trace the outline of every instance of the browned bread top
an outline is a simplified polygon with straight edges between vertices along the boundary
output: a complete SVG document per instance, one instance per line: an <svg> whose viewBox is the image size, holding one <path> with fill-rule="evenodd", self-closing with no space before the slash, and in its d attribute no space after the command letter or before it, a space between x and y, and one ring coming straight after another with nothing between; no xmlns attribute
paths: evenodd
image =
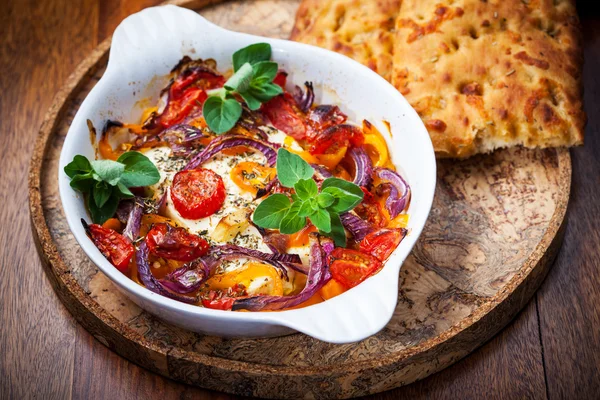
<svg viewBox="0 0 600 400"><path fill-rule="evenodd" d="M395 19L400 7L400 0L306 0L301 3L297 13L295 23L290 39L333 50L348 56L366 65L387 79L391 79L394 30Z"/></svg>
<svg viewBox="0 0 600 400"><path fill-rule="evenodd" d="M331 49L347 55L369 66L394 84L421 116L430 134L437 154L442 157L464 157L512 145L532 147L567 146L582 144L585 119L582 102L581 73L582 60L581 36L575 7L572 0L422 0L359 1L355 0L303 0L297 14L292 39Z"/></svg>
<svg viewBox="0 0 600 400"><path fill-rule="evenodd" d="M422 117L431 137L437 154L441 156L464 157L512 145L532 147L566 146L582 144L585 119L582 104L581 75L582 56L579 25L575 9L570 1L536 0L456 0L443 4L436 0L404 0L396 21L396 30L392 82Z"/></svg>

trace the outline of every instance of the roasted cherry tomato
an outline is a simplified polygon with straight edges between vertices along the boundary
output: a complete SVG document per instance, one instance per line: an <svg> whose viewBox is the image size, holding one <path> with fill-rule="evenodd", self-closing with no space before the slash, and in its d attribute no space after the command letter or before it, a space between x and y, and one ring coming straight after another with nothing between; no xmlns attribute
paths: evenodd
<svg viewBox="0 0 600 400"><path fill-rule="evenodd" d="M278 129L298 140L304 139L307 133L307 128L302 113L298 108L292 96L288 93L283 94L275 97L261 106L261 110L268 118L273 125Z"/></svg>
<svg viewBox="0 0 600 400"><path fill-rule="evenodd" d="M287 79L288 74L284 71L279 71L273 80L273 83L277 84L279 86L283 89L285 89L285 87Z"/></svg>
<svg viewBox="0 0 600 400"><path fill-rule="evenodd" d="M185 117L189 115L193 108L203 104L207 97L206 91L198 88L190 88L180 98L171 100L170 99L159 119L162 127L165 128L172 126L182 121Z"/></svg>
<svg viewBox="0 0 600 400"><path fill-rule="evenodd" d="M147 235L146 240L149 250L154 255L168 259L180 261L191 261L198 258L203 255L208 251L209 245L207 241L196 235L189 233L185 228L173 227L165 223L160 223L154 225Z"/></svg>
<svg viewBox="0 0 600 400"><path fill-rule="evenodd" d="M322 131L332 126L342 124L347 120L347 116L340 110L338 106L332 105L320 105L308 111L307 118L308 122L314 132Z"/></svg>
<svg viewBox="0 0 600 400"><path fill-rule="evenodd" d="M231 310L234 302L236 298L228 297L222 297L220 298L215 298L214 300L206 299L202 299L202 305L207 308L215 309L220 310Z"/></svg>
<svg viewBox="0 0 600 400"><path fill-rule="evenodd" d="M226 196L226 192L222 178L217 174L211 170L200 168L199 169L179 171L174 177L171 189L171 198L175 208L184 218L193 219L200 219L212 215L222 207Z"/></svg>
<svg viewBox="0 0 600 400"><path fill-rule="evenodd" d="M364 188L362 188L364 195L364 199L354 210L360 217L366 220L372 224L378 227L382 227L386 226L388 222L388 218L384 209L383 203L369 191Z"/></svg>
<svg viewBox="0 0 600 400"><path fill-rule="evenodd" d="M331 254L331 259L330 270L333 278L347 288L351 288L357 285L376 272L381 268L382 264L378 259L370 255L355 250L340 248L335 248Z"/></svg>
<svg viewBox="0 0 600 400"><path fill-rule="evenodd" d="M209 72L200 70L191 70L180 75L169 88L168 102L163 112L158 118L158 123L164 128L177 124L190 114L195 107L201 107L207 97L206 90L222 87L225 81L223 76L213 74Z"/></svg>
<svg viewBox="0 0 600 400"><path fill-rule="evenodd" d="M350 146L348 145L359 146L362 144L362 131L358 128L354 126L346 124L341 124L339 125L334 125L315 133L308 140L310 144L309 151L312 154L333 154L340 148Z"/></svg>
<svg viewBox="0 0 600 400"><path fill-rule="evenodd" d="M129 263L135 251L134 247L130 241L126 238L112 229L104 228L101 225L95 224L86 225L86 232L96 246L107 259L118 269L124 273L127 271Z"/></svg>
<svg viewBox="0 0 600 400"><path fill-rule="evenodd" d="M233 287L226 290L211 290L203 296L201 301L204 307L209 308L223 310L231 310L232 306L236 299L247 295L245 289L240 287L237 285Z"/></svg>
<svg viewBox="0 0 600 400"><path fill-rule="evenodd" d="M359 248L361 252L369 254L375 257L381 261L385 261L399 244L406 234L406 230L400 229L389 229L383 228L372 232L366 236L360 244Z"/></svg>

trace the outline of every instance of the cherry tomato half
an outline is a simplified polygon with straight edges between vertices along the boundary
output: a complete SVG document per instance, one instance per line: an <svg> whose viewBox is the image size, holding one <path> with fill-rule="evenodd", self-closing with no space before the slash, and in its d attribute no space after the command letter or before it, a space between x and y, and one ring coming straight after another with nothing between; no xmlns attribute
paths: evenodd
<svg viewBox="0 0 600 400"><path fill-rule="evenodd" d="M167 128L176 124L183 120L187 116L189 115L193 108L197 107L202 104L203 104L207 97L206 91L198 88L189 88L183 95L183 96L177 99L170 100L165 108L159 119L162 127Z"/></svg>
<svg viewBox="0 0 600 400"><path fill-rule="evenodd" d="M347 147L350 143L354 146L359 146L362 144L363 136L362 131L358 128L354 126L345 124L331 126L324 130L315 133L313 137L309 139L310 144L309 151L312 154L323 154L334 153L338 147Z"/></svg>
<svg viewBox="0 0 600 400"><path fill-rule="evenodd" d="M406 230L394 229L390 229L383 228L374 231L367 235L360 244L359 248L361 252L372 255L381 261L385 261L396 248L404 237L406 233Z"/></svg>
<svg viewBox="0 0 600 400"><path fill-rule="evenodd" d="M104 228L100 225L96 224L90 224L92 225L87 225L86 230L92 241L105 257L119 270L124 273L127 271L129 263L135 251L134 247L130 241L126 238L112 229Z"/></svg>
<svg viewBox="0 0 600 400"><path fill-rule="evenodd" d="M169 93L168 102L162 114L158 117L158 121L163 128L167 128L180 122L191 113L195 107L199 107L203 104L207 97L206 90L222 87L225 82L225 77L200 70L193 70L184 73L177 77L169 89Z"/></svg>
<svg viewBox="0 0 600 400"><path fill-rule="evenodd" d="M171 198L175 208L184 218L193 219L200 219L212 215L222 207L226 196L226 192L222 178L217 174L211 170L200 168L199 169L179 171L174 177L171 189Z"/></svg>
<svg viewBox="0 0 600 400"><path fill-rule="evenodd" d="M354 210L360 217L366 220L372 224L378 227L386 226L388 222L388 218L384 210L382 202L369 191L364 188L360 188L363 190L364 196L363 202L360 203Z"/></svg>
<svg viewBox="0 0 600 400"><path fill-rule="evenodd" d="M382 263L376 258L370 255L355 250L340 248L335 248L331 254L331 259L330 270L333 278L347 288L351 288L357 285L376 272L382 267Z"/></svg>
<svg viewBox="0 0 600 400"><path fill-rule="evenodd" d="M203 306L207 308L222 310L231 310L233 304L237 298L246 295L245 289L242 288L237 285L235 287L231 288L226 291L216 290L211 290L202 297L201 301Z"/></svg>
<svg viewBox="0 0 600 400"><path fill-rule="evenodd" d="M268 118L273 125L278 129L284 132L295 139L300 140L306 136L307 128L302 113L298 109L292 96L288 93L284 93L275 97L262 105L261 110Z"/></svg>
<svg viewBox="0 0 600 400"><path fill-rule="evenodd" d="M235 299L230 297L221 297L223 298L212 300L206 299L202 299L202 305L207 308L221 310L231 310Z"/></svg>
<svg viewBox="0 0 600 400"><path fill-rule="evenodd" d="M149 250L154 255L168 259L180 261L191 261L198 258L203 255L208 251L209 245L207 241L196 235L189 233L185 228L177 227L173 227L165 223L160 223L154 225L147 235L146 240Z"/></svg>
<svg viewBox="0 0 600 400"><path fill-rule="evenodd" d="M278 85L283 89L285 89L288 73L284 71L279 71L273 80L273 84L274 83Z"/></svg>

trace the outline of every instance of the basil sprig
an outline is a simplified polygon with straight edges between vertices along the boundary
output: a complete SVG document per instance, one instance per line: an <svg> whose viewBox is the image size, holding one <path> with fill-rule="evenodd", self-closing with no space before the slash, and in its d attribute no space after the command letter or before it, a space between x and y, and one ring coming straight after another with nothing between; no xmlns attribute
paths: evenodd
<svg viewBox="0 0 600 400"><path fill-rule="evenodd" d="M210 91L208 97L203 106L203 113L208 126L213 131L218 134L226 132L235 126L242 113L242 107L238 100L238 96L244 101L250 110L256 110L265 102L282 93L282 87L272 82L278 73L278 64L271 61L271 46L266 43L256 43L239 50L232 55L233 61L234 73L227 81L222 88Z"/></svg>
<svg viewBox="0 0 600 400"><path fill-rule="evenodd" d="M306 226L307 218L322 234L332 237L337 246L346 247L346 235L339 215L353 209L363 200L364 194L360 187L348 181L334 177L326 179L322 182L320 192L317 183L313 180L314 169L298 155L292 153L285 149L279 148L277 156L277 176L282 186L294 189L295 193L291 195L291 199L284 194L272 194L259 204L253 215L253 222L260 227L270 229L279 229L281 233L292 234L299 231Z"/></svg>
<svg viewBox="0 0 600 400"><path fill-rule="evenodd" d="M128 188L133 187L140 187L156 184L160 179L160 174L155 165L142 153L132 151L122 154L116 161L108 160L94 160L90 162L85 156L76 155L70 163L64 167L64 171L71 179L70 186L85 195L87 208L90 212L93 222L101 224L113 216L116 211L120 199L134 197L133 193Z"/></svg>

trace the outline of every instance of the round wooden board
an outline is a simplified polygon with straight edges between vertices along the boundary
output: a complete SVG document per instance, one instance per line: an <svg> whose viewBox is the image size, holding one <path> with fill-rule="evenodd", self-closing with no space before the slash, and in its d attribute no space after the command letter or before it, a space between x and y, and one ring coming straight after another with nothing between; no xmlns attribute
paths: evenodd
<svg viewBox="0 0 600 400"><path fill-rule="evenodd" d="M43 123L31 163L29 181L32 224L40 255L57 294L79 322L102 343L133 362L167 377L203 387L237 394L279 398L350 397L380 392L421 379L454 363L488 340L509 322L529 300L544 278L560 246L570 187L571 163L568 149L537 150L511 149L462 161L443 160L438 162L437 191L431 215L419 241L400 273L399 301L392 321L379 333L361 342L344 345L327 344L301 334L258 340L232 339L204 336L171 326L141 310L116 290L108 279L87 259L68 229L58 195L57 164L64 137L80 103L102 75L107 59L109 40L98 47L78 68L57 96ZM269 36L288 37L298 1L260 0L243 2L231 2L205 7L214 1L177 1L173 3L201 10L202 15L224 27Z"/></svg>

